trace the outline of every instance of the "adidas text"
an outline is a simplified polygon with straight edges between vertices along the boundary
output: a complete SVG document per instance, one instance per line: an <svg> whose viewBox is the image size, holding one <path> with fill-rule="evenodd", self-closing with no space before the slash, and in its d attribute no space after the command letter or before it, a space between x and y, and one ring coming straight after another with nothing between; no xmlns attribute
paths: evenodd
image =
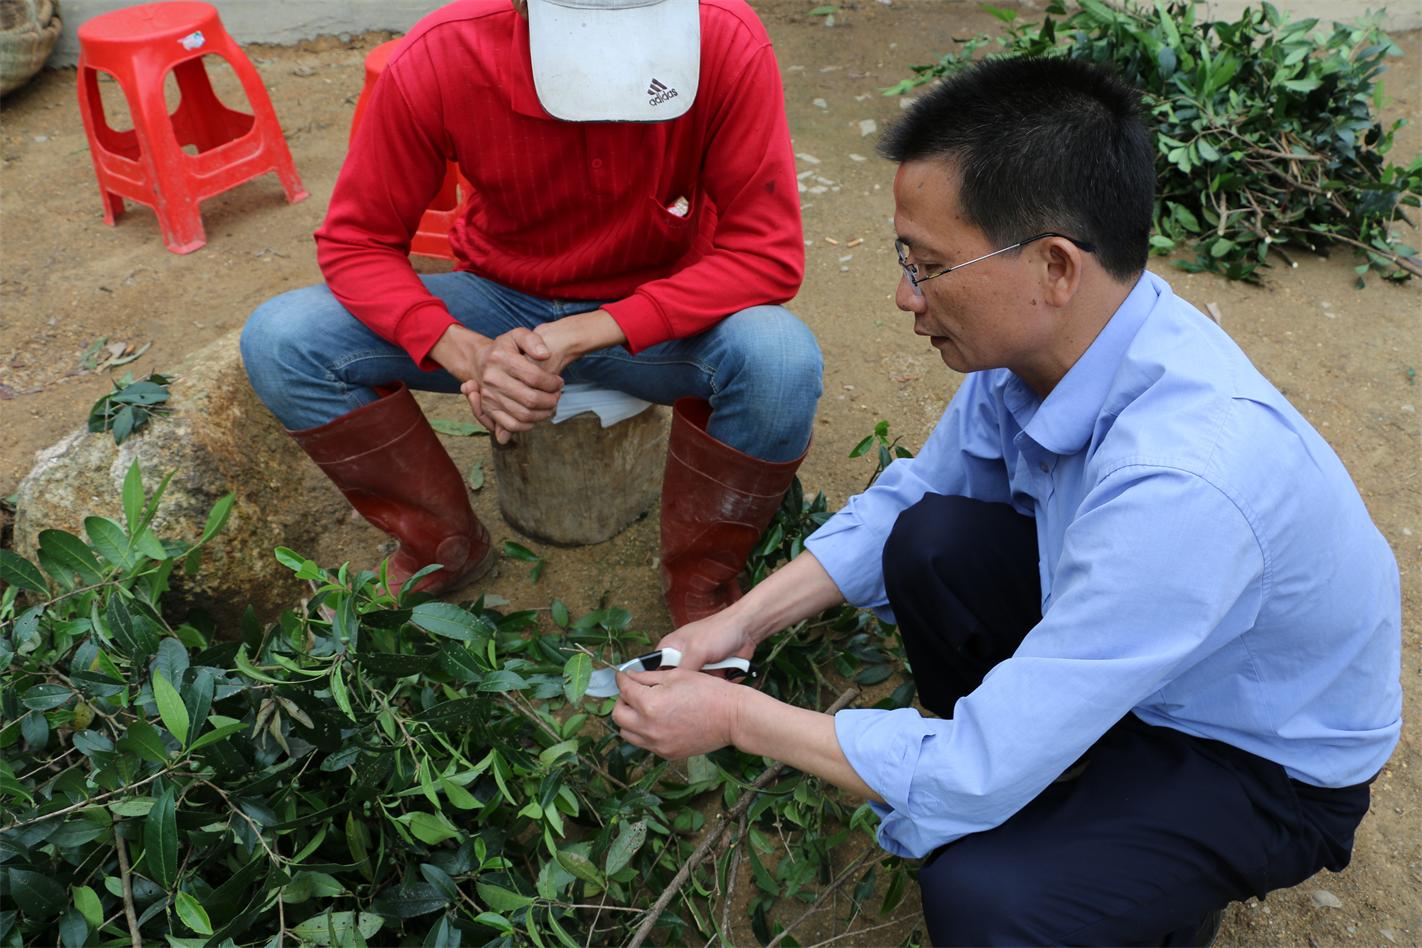
<svg viewBox="0 0 1422 948"><path fill-rule="evenodd" d="M670 89L667 91L655 96L649 100L649 105L654 107L678 96L677 89Z"/></svg>

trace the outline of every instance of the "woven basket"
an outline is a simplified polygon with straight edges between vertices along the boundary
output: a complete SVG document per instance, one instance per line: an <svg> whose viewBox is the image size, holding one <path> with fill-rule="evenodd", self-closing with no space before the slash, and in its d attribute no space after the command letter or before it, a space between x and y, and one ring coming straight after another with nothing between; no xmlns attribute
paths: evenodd
<svg viewBox="0 0 1422 948"><path fill-rule="evenodd" d="M57 0L0 0L0 95L4 95L24 85L43 67L58 39L61 27Z"/></svg>

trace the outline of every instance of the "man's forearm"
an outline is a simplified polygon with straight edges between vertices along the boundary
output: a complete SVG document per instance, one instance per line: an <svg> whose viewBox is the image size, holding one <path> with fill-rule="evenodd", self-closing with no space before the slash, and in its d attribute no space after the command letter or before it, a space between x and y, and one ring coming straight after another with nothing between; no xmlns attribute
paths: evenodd
<svg viewBox="0 0 1422 948"><path fill-rule="evenodd" d="M807 550L756 586L728 610L742 626L753 641L758 643L775 632L803 619L817 615L824 610L844 602L844 596L817 558Z"/></svg>
<svg viewBox="0 0 1422 948"><path fill-rule="evenodd" d="M734 745L743 752L781 761L803 772L812 774L861 797L882 803L883 799L863 781L848 760L838 742L832 715L792 706L763 693L746 688L739 694L732 736Z"/></svg>
<svg viewBox="0 0 1422 948"><path fill-rule="evenodd" d="M555 354L562 354L564 365L590 352L626 343L626 337L616 320L605 310L600 310L568 316L540 325L536 330Z"/></svg>

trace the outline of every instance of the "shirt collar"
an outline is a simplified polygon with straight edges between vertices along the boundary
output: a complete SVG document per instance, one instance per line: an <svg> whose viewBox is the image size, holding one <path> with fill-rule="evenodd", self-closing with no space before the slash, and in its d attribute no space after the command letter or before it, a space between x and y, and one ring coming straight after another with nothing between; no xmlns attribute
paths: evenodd
<svg viewBox="0 0 1422 948"><path fill-rule="evenodd" d="M513 14L513 28L511 32L509 54L505 61L505 84L510 94L510 106L515 113L529 117L550 121L558 120L545 110L538 97L532 72L528 20L523 16Z"/></svg>
<svg viewBox="0 0 1422 948"><path fill-rule="evenodd" d="M1023 433L1049 452L1061 456L1075 454L1086 446L1106 401L1125 351L1160 298L1170 293L1169 285L1150 272L1145 272L1096 338L1044 400L1040 400L1020 378L1012 377L1004 394L1007 406L1022 427Z"/></svg>

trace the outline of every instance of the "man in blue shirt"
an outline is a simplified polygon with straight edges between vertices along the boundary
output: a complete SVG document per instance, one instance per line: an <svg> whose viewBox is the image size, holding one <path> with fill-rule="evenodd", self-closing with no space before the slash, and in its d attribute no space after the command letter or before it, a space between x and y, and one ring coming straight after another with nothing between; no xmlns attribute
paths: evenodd
<svg viewBox="0 0 1422 948"><path fill-rule="evenodd" d="M1400 595L1397 565L1336 454L1221 330L1145 270L1154 194L1153 149L1133 91L1091 66L1057 59L987 62L927 93L880 146L899 165L894 187L901 278L896 303L964 381L918 457L896 462L807 541L807 551L723 612L679 629L661 642L686 654L679 670L623 675L615 719L630 742L676 758L730 745L787 762L873 800L885 849L925 860L918 877L934 944L1189 944L1207 940L1223 906L1346 865L1372 781L1400 736ZM926 715L915 709L842 711L832 718L692 670L735 653L746 654L771 633L844 600L898 621Z"/></svg>

